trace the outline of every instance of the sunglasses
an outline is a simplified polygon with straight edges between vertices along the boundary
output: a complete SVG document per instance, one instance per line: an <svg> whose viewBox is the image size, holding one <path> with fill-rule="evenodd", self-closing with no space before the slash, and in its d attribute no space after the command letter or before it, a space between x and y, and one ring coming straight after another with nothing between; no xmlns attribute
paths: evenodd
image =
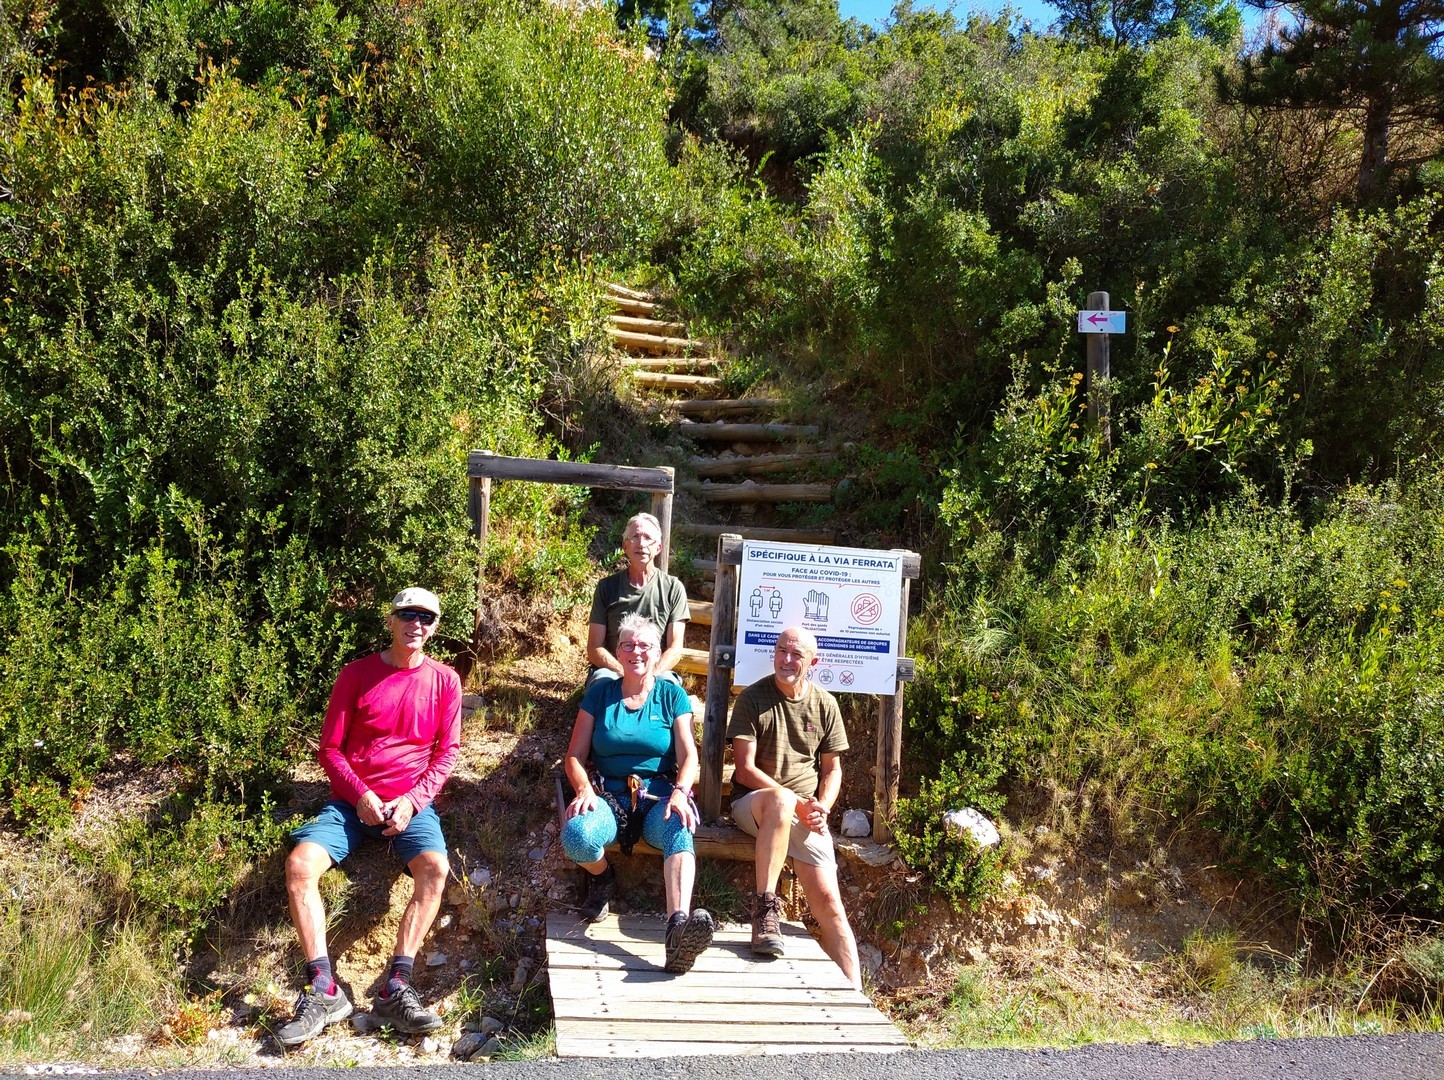
<svg viewBox="0 0 1444 1080"><path fill-rule="evenodd" d="M413 609L404 609L393 612L394 616L404 622L410 622L414 621L424 626L429 626L435 622L437 617L434 613L426 611Z"/></svg>

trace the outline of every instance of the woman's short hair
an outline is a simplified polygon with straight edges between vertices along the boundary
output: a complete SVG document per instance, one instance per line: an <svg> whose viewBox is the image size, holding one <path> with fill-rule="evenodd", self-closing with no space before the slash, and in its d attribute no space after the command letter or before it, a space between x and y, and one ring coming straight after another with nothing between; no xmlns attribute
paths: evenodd
<svg viewBox="0 0 1444 1080"><path fill-rule="evenodd" d="M645 512L641 512L630 518L624 528L623 541L634 534L638 525L646 525L654 532L659 541L662 535L662 530L659 520L652 514Z"/></svg>
<svg viewBox="0 0 1444 1080"><path fill-rule="evenodd" d="M660 647L662 639L660 629L654 622L639 614L633 612L624 616L618 624L617 639L619 643L623 637L629 635L634 638L641 637L646 637L650 639L651 643Z"/></svg>

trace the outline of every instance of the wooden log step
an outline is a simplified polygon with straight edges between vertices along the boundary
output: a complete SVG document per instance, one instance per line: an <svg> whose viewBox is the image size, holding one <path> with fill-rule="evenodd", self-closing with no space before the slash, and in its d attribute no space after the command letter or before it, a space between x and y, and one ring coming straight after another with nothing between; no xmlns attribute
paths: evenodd
<svg viewBox="0 0 1444 1080"><path fill-rule="evenodd" d="M708 441L738 441L742 442L781 441L794 438L815 438L820 430L815 425L718 423L712 424L683 422L678 425L678 433L695 440Z"/></svg>
<svg viewBox="0 0 1444 1080"><path fill-rule="evenodd" d="M760 484L749 481L737 484L688 483L680 485L683 489L696 493L707 502L727 504L772 503L800 502L805 503L829 503L833 496L833 485L829 483L773 484Z"/></svg>
<svg viewBox="0 0 1444 1080"><path fill-rule="evenodd" d="M612 282L607 282L604 286L607 292L613 296L625 299L648 302L654 302L656 298L650 293Z"/></svg>
<svg viewBox="0 0 1444 1080"><path fill-rule="evenodd" d="M650 315L659 310L660 305L654 302L640 300L609 294L606 298L616 310L631 314L643 316Z"/></svg>
<svg viewBox="0 0 1444 1080"><path fill-rule="evenodd" d="M624 315L611 315L608 320L609 326L616 329L665 336L685 336L687 331L685 323Z"/></svg>
<svg viewBox="0 0 1444 1080"><path fill-rule="evenodd" d="M716 357L653 356L626 356L625 363L633 369L652 370L681 369L695 371L703 371L715 369L723 362Z"/></svg>
<svg viewBox="0 0 1444 1080"><path fill-rule="evenodd" d="M713 615L713 604L708 602L689 600L689 620L700 625L711 626Z"/></svg>
<svg viewBox="0 0 1444 1080"><path fill-rule="evenodd" d="M727 860L752 862L755 856L756 840L734 825L699 825L693 839L697 855ZM660 851L640 839L632 849L637 853L660 855Z"/></svg>
<svg viewBox="0 0 1444 1080"><path fill-rule="evenodd" d="M835 543L835 532L830 529L805 530L795 529L756 527L741 525L717 525L690 523L674 523L673 530L675 535L714 540L725 534L736 534L745 539L749 539L819 545L829 545Z"/></svg>
<svg viewBox="0 0 1444 1080"><path fill-rule="evenodd" d="M615 344L630 348L646 349L658 352L690 351L705 352L709 350L705 342L691 339L621 330L608 327L606 333Z"/></svg>
<svg viewBox="0 0 1444 1080"><path fill-rule="evenodd" d="M757 397L737 399L701 399L679 403L679 411L686 416L719 416L770 410L780 407L783 400L773 397Z"/></svg>
<svg viewBox="0 0 1444 1080"><path fill-rule="evenodd" d="M704 649L684 649L674 670L687 674L707 674L708 666L708 651Z"/></svg>
<svg viewBox="0 0 1444 1080"><path fill-rule="evenodd" d="M830 464L836 461L838 455L828 452L772 454L720 458L699 456L690 459L699 478L706 478L739 475L765 475Z"/></svg>
<svg viewBox="0 0 1444 1080"><path fill-rule="evenodd" d="M639 387L653 389L680 390L715 389L722 386L723 382L720 378L702 375L664 373L658 372L638 371L633 374L634 383Z"/></svg>

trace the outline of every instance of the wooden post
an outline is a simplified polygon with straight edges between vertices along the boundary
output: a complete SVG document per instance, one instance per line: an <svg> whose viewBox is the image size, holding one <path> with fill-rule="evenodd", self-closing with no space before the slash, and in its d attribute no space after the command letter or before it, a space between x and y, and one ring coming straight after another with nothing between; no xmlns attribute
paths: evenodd
<svg viewBox="0 0 1444 1080"><path fill-rule="evenodd" d="M669 571L670 551L670 541L672 526L673 491L669 490L665 492L653 493L651 497L651 512L659 521L661 528L661 544L658 560L659 569L665 573ZM661 467L661 471L673 478L673 489L675 486L675 470L671 467Z"/></svg>
<svg viewBox="0 0 1444 1080"><path fill-rule="evenodd" d="M1099 433L1105 454L1111 451L1110 389L1108 385L1110 377L1110 334L1087 334L1087 388L1089 421ZM1110 311L1110 294L1105 291L1089 293L1087 304L1088 310Z"/></svg>
<svg viewBox="0 0 1444 1080"><path fill-rule="evenodd" d="M704 822L715 822L721 815L721 783L726 730L736 652L737 599L739 569L735 555L742 543L740 535L730 533L719 536L708 664L706 697L700 765L699 809ZM729 550L735 557L728 558Z"/></svg>
<svg viewBox="0 0 1444 1080"><path fill-rule="evenodd" d="M892 828L899 788L904 708L904 683L900 680L895 683L895 694L879 698L874 806L873 839L879 843L888 843L894 834ZM901 588L897 656L902 657L906 650L906 635L911 582L905 577L901 582Z"/></svg>
<svg viewBox="0 0 1444 1080"><path fill-rule="evenodd" d="M486 550L489 527L489 510L492 480L488 477L473 477L469 479L468 507L477 543L474 623L472 644L474 655L480 647L483 610ZM490 451L477 452L490 456Z"/></svg>
<svg viewBox="0 0 1444 1080"><path fill-rule="evenodd" d="M478 544L478 558L473 637L473 651L480 646L485 555L488 530L491 483L494 479L517 480L553 484L583 485L597 488L652 493L652 511L663 525L662 568L666 569L670 538L672 497L675 486L674 470L670 467L653 468L519 458L499 455L487 450L473 450L468 455L467 465L469 482L468 506Z"/></svg>

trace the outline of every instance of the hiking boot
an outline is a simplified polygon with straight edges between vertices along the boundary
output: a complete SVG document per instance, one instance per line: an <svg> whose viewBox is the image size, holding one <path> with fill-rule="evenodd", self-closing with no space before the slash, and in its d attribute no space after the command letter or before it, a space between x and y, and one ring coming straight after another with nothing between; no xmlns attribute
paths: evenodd
<svg viewBox="0 0 1444 1080"><path fill-rule="evenodd" d="M331 994L319 992L314 986L308 985L297 998L294 1018L277 1029L275 1033L277 1040L283 1047L290 1048L306 1042L318 1035L328 1026L346 1018L353 1012L353 1005L338 985Z"/></svg>
<svg viewBox="0 0 1444 1080"><path fill-rule="evenodd" d="M665 954L664 971L677 974L684 973L691 969L697 957L711 944L715 931L715 919L704 909L694 909L690 916L680 911L673 914L668 924L665 939Z"/></svg>
<svg viewBox="0 0 1444 1080"><path fill-rule="evenodd" d="M615 872L610 863L600 875L593 875L587 872L585 896L578 910L585 922L594 923L604 918L608 913L610 901L615 893Z"/></svg>
<svg viewBox="0 0 1444 1080"><path fill-rule="evenodd" d="M416 1034L431 1031L441 1027L443 1022L440 1016L427 1010L422 1004L413 986L405 985L398 992L387 996L378 996L372 1000L371 1014L385 1025L405 1034Z"/></svg>
<svg viewBox="0 0 1444 1080"><path fill-rule="evenodd" d="M751 929L751 950L754 955L779 958L784 952L784 942L780 931L781 899L773 892L753 894Z"/></svg>

